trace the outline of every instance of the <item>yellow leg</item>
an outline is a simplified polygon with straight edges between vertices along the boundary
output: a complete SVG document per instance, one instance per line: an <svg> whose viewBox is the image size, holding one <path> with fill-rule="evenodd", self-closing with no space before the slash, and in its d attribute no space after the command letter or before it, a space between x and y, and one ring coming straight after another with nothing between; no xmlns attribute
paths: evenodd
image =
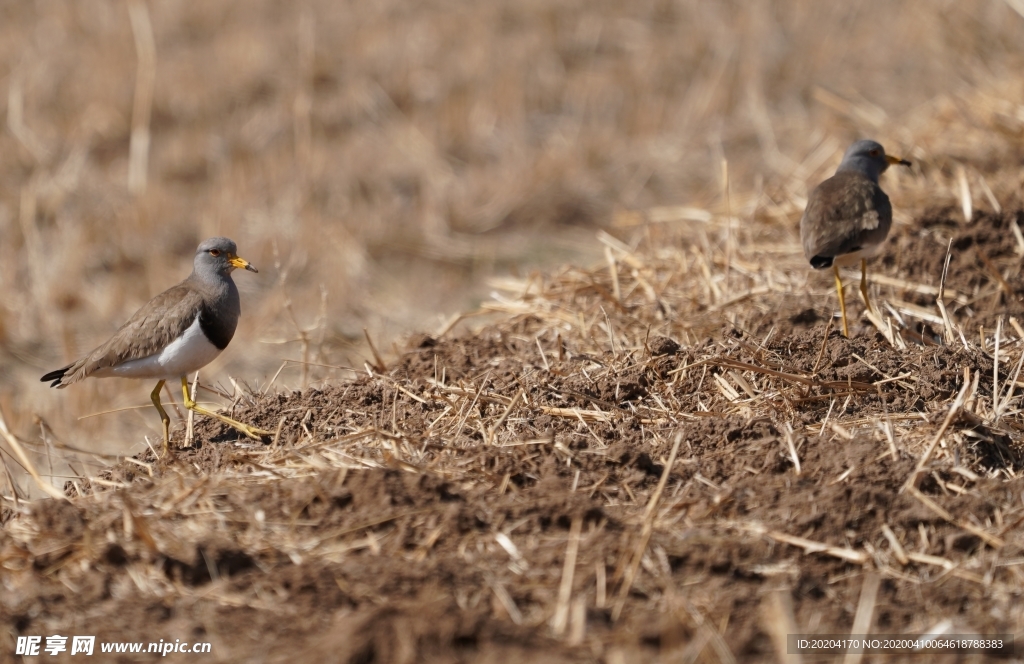
<svg viewBox="0 0 1024 664"><path fill-rule="evenodd" d="M835 278L835 283L841 310L843 330L843 335L849 338L847 318L844 295L842 283L837 265L833 264L833 270Z"/></svg>
<svg viewBox="0 0 1024 664"><path fill-rule="evenodd" d="M163 432L163 450L165 457L169 451L169 429L170 419L166 412L163 408L160 399L159 394L166 381L160 380L151 394L151 400L158 411L161 417Z"/></svg>
<svg viewBox="0 0 1024 664"><path fill-rule="evenodd" d="M184 403L185 407L189 410L216 419L229 425L248 437L257 440L261 440L261 435L268 435L272 433L237 421L220 414L210 411L198 405L190 396L186 377L182 376L181 381Z"/></svg>
<svg viewBox="0 0 1024 664"><path fill-rule="evenodd" d="M865 304L869 311L875 311L869 299L866 276L866 260L861 258L861 275L860 290Z"/></svg>

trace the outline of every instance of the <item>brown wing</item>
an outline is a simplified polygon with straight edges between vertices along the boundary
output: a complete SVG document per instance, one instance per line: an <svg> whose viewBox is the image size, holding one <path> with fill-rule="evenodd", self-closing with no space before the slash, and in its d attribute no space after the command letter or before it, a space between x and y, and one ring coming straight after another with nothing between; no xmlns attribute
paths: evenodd
<svg viewBox="0 0 1024 664"><path fill-rule="evenodd" d="M801 238L806 257L810 260L815 257L831 258L855 251L867 245L878 244L884 240L890 229L893 209L887 196L876 183L859 174L841 172L826 180L813 190L800 223Z"/></svg>
<svg viewBox="0 0 1024 664"><path fill-rule="evenodd" d="M126 361L143 358L157 353L186 330L193 323L202 303L202 297L189 282L185 281L154 297L139 310L106 342L81 359L68 367L58 387L63 387L83 379L98 370L114 366Z"/></svg>

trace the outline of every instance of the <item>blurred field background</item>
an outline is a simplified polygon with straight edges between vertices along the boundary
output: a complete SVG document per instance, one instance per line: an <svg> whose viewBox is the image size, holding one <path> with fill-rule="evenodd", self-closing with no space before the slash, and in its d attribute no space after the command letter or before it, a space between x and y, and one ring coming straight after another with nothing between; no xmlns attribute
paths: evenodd
<svg viewBox="0 0 1024 664"><path fill-rule="evenodd" d="M851 139L868 136L918 163L914 174L886 175L899 222L922 206L958 204L961 181L976 195L975 205L1019 205L1024 145L1024 2L1016 0L818 2L814 0L585 2L581 0L367 2L43 0L0 3L0 214L0 406L12 431L26 439L54 438L91 451L123 450L159 436L158 420L147 400L151 384L118 380L89 381L58 393L37 378L99 344L146 300L187 275L196 244L208 235L228 235L261 273L237 273L244 315L231 347L201 375L231 393L230 377L257 390L271 382L284 360L307 360L285 365L270 389L290 389L348 374L322 365L360 367L367 356L363 327L383 353L410 331L436 331L455 313L474 309L488 291L487 278L601 258L596 232L603 228L628 241L641 222L690 223L709 210L778 223L780 242L792 242L805 192L831 171ZM147 168L128 173L134 121L137 141L149 131ZM85 415L132 406L144 407L80 420ZM722 196L726 160L732 199Z"/></svg>

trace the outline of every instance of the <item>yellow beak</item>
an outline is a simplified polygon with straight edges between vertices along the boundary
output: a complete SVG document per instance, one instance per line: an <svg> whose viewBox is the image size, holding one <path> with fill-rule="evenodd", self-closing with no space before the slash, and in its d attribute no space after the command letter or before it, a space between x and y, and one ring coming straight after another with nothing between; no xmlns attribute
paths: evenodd
<svg viewBox="0 0 1024 664"><path fill-rule="evenodd" d="M886 155L887 162L891 165L900 165L911 166L911 162L902 158L890 155Z"/></svg>
<svg viewBox="0 0 1024 664"><path fill-rule="evenodd" d="M233 255L229 257L228 262L234 267L247 270L256 273L259 271L246 260L238 256Z"/></svg>

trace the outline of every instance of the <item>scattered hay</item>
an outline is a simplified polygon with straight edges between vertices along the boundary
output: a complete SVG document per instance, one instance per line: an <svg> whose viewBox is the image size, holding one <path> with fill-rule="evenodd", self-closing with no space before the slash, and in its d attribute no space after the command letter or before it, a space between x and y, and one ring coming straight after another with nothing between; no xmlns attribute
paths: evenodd
<svg viewBox="0 0 1024 664"><path fill-rule="evenodd" d="M137 75L129 18L41 4L2 23L10 68L2 206L4 299L0 303L0 348L23 384L39 375L33 358L72 353L99 324L146 296L213 219L229 235L242 228L280 277L272 293L255 293L248 336L270 343L234 360L242 375L273 373L281 345L297 343L303 393L263 391L222 393L237 416L276 433L259 446L201 419L174 460L101 458L61 444L24 390L7 393L0 509L0 652L10 652L15 634L95 633L102 640L208 641L221 661L333 661L496 660L604 661L781 659L787 633L801 632L1021 632L1021 369L1024 353L1020 161L1023 154L1018 20L1009 3L956 3L928 12L881 3L838 13L826 3L793 2L722 13L714 2L653 14L642 4L479 3L458 14L398 12L389 4L312 3L288 21L274 2L234 13L217 3L152 6L160 81L151 119L159 128L144 197L117 188L132 130L122 86ZM832 328L831 278L809 273L792 233L808 188L822 178L852 136L870 135L916 161L913 173L885 176L896 210L890 249L870 266L880 310L845 340ZM391 357L367 335L367 366L330 385L367 311L404 320L453 298L441 284L542 251L512 231L533 226L547 252L578 250L568 229L604 225L601 266L495 281L493 299ZM61 498L28 503L15 487L19 464L56 478L50 460L72 464ZM834 55L875 39L888 44L853 59ZM90 437L118 438L111 424L92 419ZM142 265L135 257L156 244L170 249ZM870 89L887 96L874 102L844 90ZM730 192L728 182L753 184L754 194ZM948 93L952 71L968 85ZM413 291L423 307L403 307Z"/></svg>
<svg viewBox="0 0 1024 664"><path fill-rule="evenodd" d="M215 652L286 659L296 638L314 651L390 660L466 647L483 659L541 648L563 661L612 649L631 656L707 650L723 660L772 653L783 621L807 632L923 632L946 619L960 632L1013 632L1023 623L1016 604L1022 543L1019 365L1024 361L1024 336L996 312L1017 304L1024 287L1005 267L1001 236L978 229L1006 227L1020 212L976 216L972 247L989 255L1010 289L1009 295L984 263L951 271L944 290L950 328L911 325L894 302L939 319L935 248L913 245L929 227L962 234L962 222L930 218L896 233L894 259L877 279L882 329L861 324L847 340L832 327L826 280L815 290L794 251L767 245L778 231L759 221L732 235L720 219L646 227L636 247L602 233L608 259L595 270L569 267L553 275L501 281L484 309L502 320L479 330L420 337L389 363L377 353L354 380L288 394L253 395L237 404L234 416L276 432L269 444L254 444L207 420L196 422L192 446L167 462L146 454L66 485L66 501L8 504L0 561L8 572L3 606L21 634L66 624L65 610L106 617L104 639L128 639L152 629L212 642ZM779 258L766 266L755 261L767 250ZM972 333L975 319L998 321ZM914 251L935 253L934 261L917 260Z"/></svg>

